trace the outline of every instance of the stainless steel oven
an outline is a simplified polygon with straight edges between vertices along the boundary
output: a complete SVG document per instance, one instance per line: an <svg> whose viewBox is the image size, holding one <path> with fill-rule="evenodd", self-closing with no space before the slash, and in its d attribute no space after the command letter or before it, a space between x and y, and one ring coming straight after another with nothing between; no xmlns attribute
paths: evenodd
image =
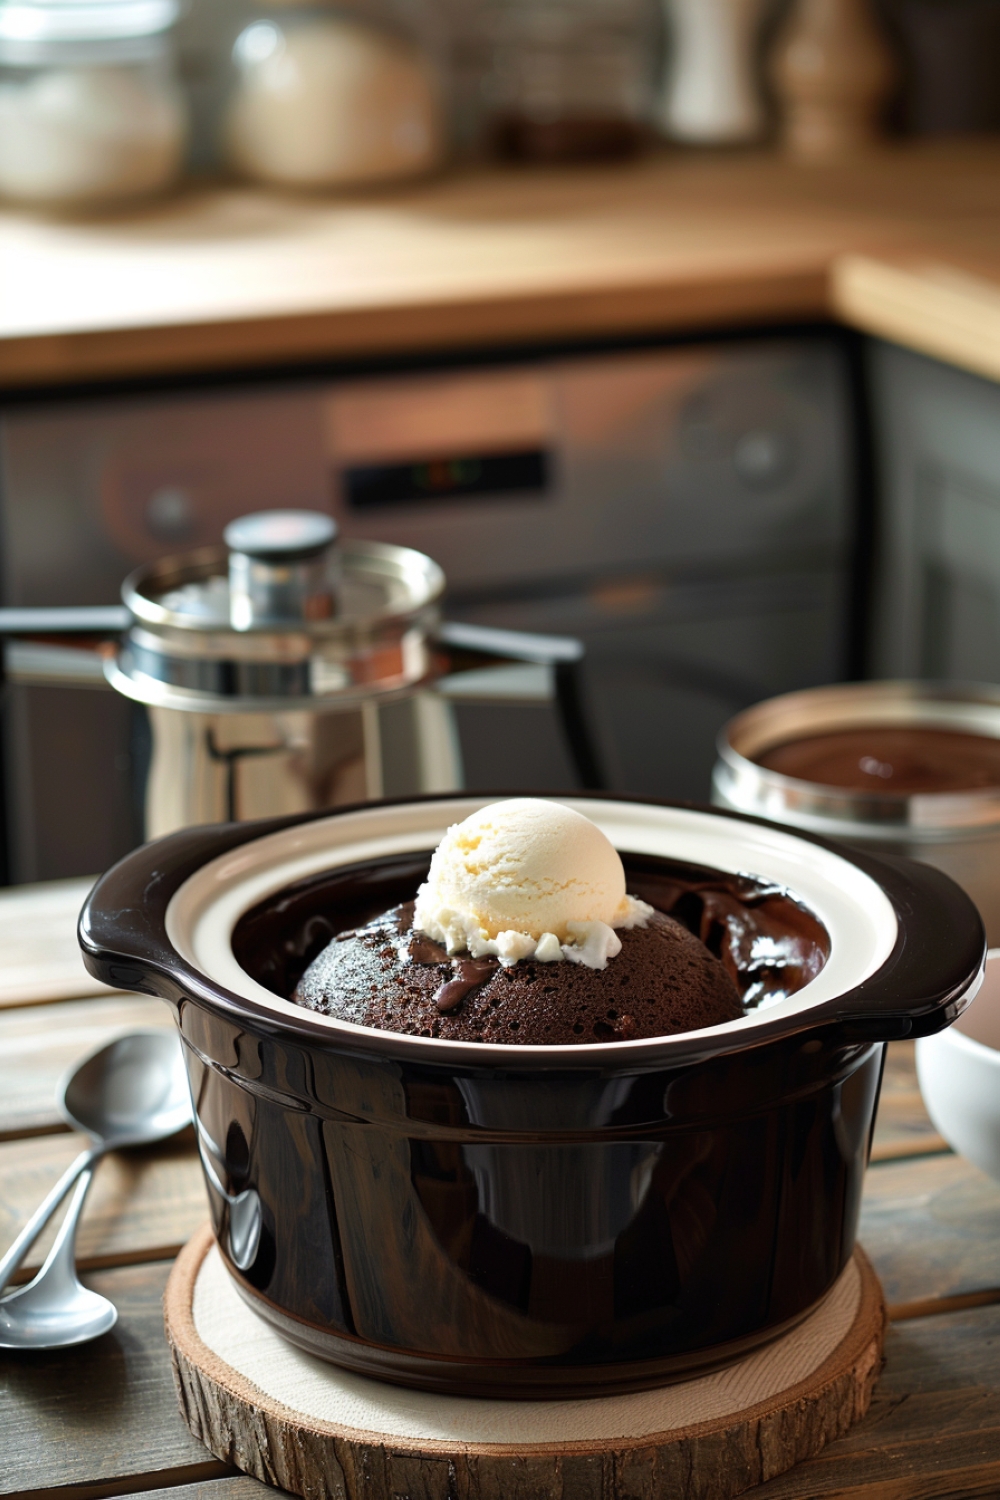
<svg viewBox="0 0 1000 1500"><path fill-rule="evenodd" d="M227 521L251 510L285 505L331 511L346 535L404 543L432 555L446 571L450 612L466 621L580 637L585 645L585 707L610 787L635 794L707 798L716 730L739 708L780 691L837 679L846 672L855 524L849 370L838 336L819 333L656 348L527 356L442 368L328 376L307 374L198 388L34 398L0 407L3 603L8 606L115 603L123 576L142 562L219 539ZM91 872L107 865L140 838L137 787L148 740L141 709L109 692L73 684L74 661L45 685L19 683L26 648L8 646L3 748L9 880L20 881ZM554 789L575 780L537 671L507 674L501 696L468 682L452 700L467 786Z"/></svg>

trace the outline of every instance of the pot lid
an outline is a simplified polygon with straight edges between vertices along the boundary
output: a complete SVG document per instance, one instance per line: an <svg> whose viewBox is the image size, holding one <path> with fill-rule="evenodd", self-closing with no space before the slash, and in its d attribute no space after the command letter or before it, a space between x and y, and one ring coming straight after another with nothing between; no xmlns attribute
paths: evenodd
<svg viewBox="0 0 1000 1500"><path fill-rule="evenodd" d="M140 568L126 580L121 593L133 622L116 657L108 663L107 676L116 689L146 704L206 712L312 709L407 691L434 673L429 633L437 622L445 575L429 557L406 547L350 539L338 544L336 523L321 513L279 510L243 518L227 527L228 548L209 548Z"/></svg>

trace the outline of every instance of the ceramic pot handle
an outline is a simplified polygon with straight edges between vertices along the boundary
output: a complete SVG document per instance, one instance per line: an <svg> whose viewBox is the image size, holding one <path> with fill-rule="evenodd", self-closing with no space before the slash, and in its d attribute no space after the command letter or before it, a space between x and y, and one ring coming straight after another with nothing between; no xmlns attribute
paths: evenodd
<svg viewBox="0 0 1000 1500"><path fill-rule="evenodd" d="M181 885L207 862L243 844L317 815L295 815L262 821L193 827L160 838L133 851L101 876L88 896L78 923L78 937L85 966L94 977L115 988L154 995L176 1004L188 993L175 979L177 956L166 935L165 921L168 904Z"/></svg>
<svg viewBox="0 0 1000 1500"><path fill-rule="evenodd" d="M957 883L936 868L899 856L881 855L873 859L852 850L850 859L880 882L896 911L899 931L893 951L873 976L850 991L816 1009L812 1024L834 1023L848 1040L887 1041L928 1036L949 1026L973 1000L982 978L987 948L985 928L971 899Z"/></svg>

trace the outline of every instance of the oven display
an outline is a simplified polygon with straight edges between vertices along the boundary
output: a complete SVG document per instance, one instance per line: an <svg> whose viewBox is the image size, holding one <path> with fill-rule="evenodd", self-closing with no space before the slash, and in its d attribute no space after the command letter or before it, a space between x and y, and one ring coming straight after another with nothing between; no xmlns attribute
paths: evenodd
<svg viewBox="0 0 1000 1500"><path fill-rule="evenodd" d="M551 465L549 454L542 448L529 448L524 450L429 459L401 463L352 465L341 470L342 490L347 503L353 510L364 510L385 505L435 503L456 499L505 495L535 495L547 489Z"/></svg>

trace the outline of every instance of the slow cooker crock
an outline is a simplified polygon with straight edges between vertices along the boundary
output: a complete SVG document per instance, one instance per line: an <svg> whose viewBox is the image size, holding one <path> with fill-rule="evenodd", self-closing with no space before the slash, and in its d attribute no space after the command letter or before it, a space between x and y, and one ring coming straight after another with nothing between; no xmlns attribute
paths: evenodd
<svg viewBox="0 0 1000 1500"><path fill-rule="evenodd" d="M955 1020L980 985L986 945L981 921L970 899L941 872L903 860L882 860L723 811L592 796L561 799L592 817L623 853L754 875L784 887L823 922L831 948L823 970L798 992L726 1025L649 1040L552 1047L458 1043L366 1029L303 1010L266 988L237 963L232 940L239 918L267 901L279 943L302 946L301 907L292 897L306 885L371 892L418 879L445 828L491 799L452 797L181 832L135 851L99 880L81 915L80 939L88 969L110 985L159 995L173 1004L186 1051L202 1162L220 1251L243 1298L296 1344L359 1373L435 1391L509 1397L561 1397L649 1387L718 1365L783 1332L826 1296L852 1253L886 1040L930 1034Z"/></svg>

